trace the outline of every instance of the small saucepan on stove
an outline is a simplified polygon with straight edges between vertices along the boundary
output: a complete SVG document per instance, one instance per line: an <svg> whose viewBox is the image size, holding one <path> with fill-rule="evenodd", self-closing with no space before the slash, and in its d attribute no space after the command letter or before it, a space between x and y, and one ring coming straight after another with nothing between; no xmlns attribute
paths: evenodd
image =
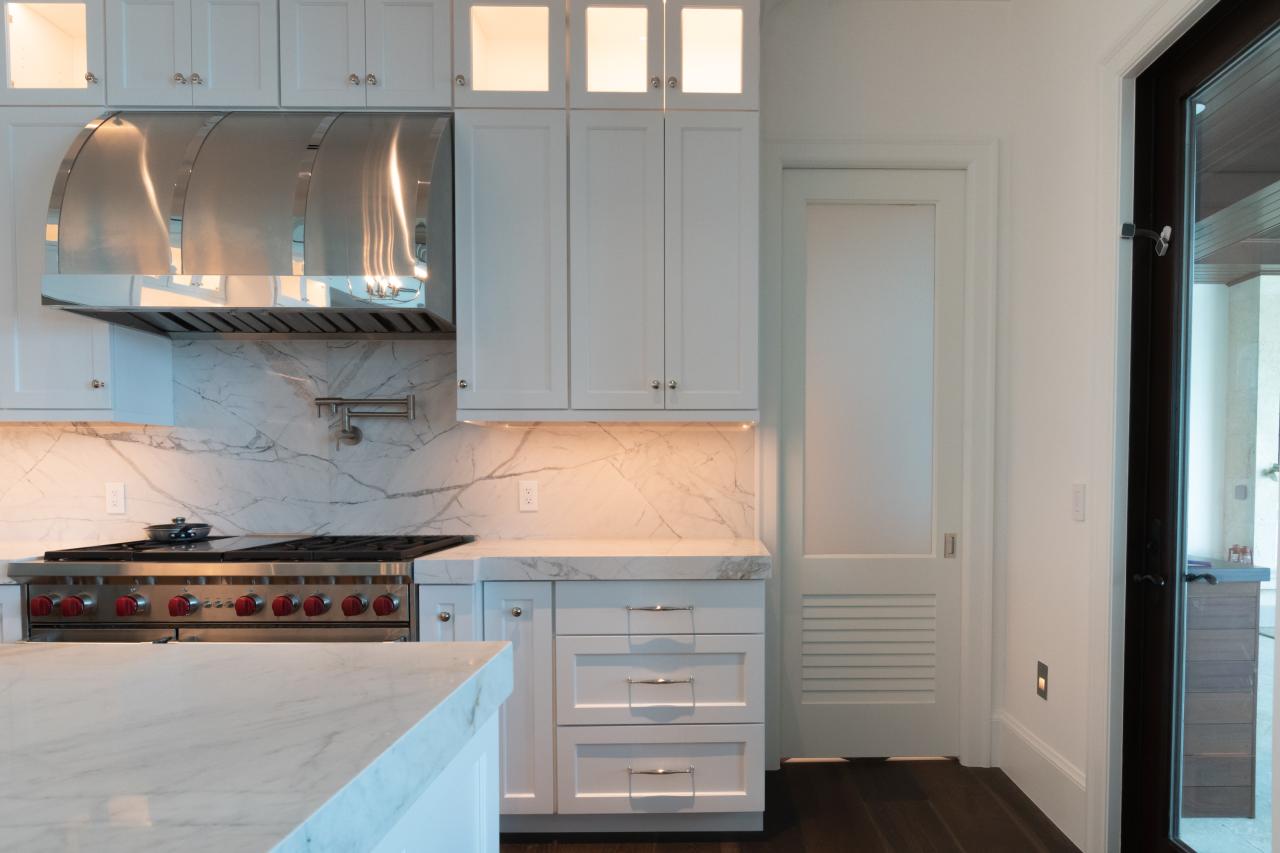
<svg viewBox="0 0 1280 853"><path fill-rule="evenodd" d="M211 529L210 524L189 522L183 517L174 517L170 523L150 525L145 528L148 538L153 541L164 542L186 542L202 540L209 536Z"/></svg>

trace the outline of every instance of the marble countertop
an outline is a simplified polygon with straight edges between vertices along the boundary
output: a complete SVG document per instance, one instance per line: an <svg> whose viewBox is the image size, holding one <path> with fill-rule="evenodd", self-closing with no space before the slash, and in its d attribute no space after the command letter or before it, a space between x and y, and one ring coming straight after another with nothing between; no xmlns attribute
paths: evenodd
<svg viewBox="0 0 1280 853"><path fill-rule="evenodd" d="M773 559L762 542L756 539L527 539L493 540L479 540L415 560L415 580L419 583L471 583L494 580L687 580L712 579L733 580L770 578Z"/></svg>
<svg viewBox="0 0 1280 853"><path fill-rule="evenodd" d="M0 848L27 851L280 851L361 851L378 838L369 829L393 824L512 692L511 648L504 643L58 644L0 644Z"/></svg>

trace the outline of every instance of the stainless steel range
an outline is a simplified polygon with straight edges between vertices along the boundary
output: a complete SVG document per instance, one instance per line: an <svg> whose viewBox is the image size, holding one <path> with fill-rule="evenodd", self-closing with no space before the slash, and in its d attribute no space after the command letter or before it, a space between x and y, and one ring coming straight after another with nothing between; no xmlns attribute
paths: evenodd
<svg viewBox="0 0 1280 853"><path fill-rule="evenodd" d="M243 536L215 537L193 542L141 541L47 552L43 561L11 565L10 575L24 584L30 637L34 641L397 641L417 638L417 615L413 592L413 559L469 541L462 536Z"/></svg>

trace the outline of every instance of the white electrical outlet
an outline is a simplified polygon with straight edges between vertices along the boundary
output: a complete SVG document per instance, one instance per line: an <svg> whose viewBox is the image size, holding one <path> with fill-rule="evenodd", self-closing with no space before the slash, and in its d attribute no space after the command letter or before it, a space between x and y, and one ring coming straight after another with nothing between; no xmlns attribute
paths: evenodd
<svg viewBox="0 0 1280 853"><path fill-rule="evenodd" d="M105 483L105 509L106 513L116 515L125 514L126 510L126 504L125 483Z"/></svg>
<svg viewBox="0 0 1280 853"><path fill-rule="evenodd" d="M538 482L531 480L519 480L518 495L519 510L522 512L537 512L539 507L538 494Z"/></svg>
<svg viewBox="0 0 1280 853"><path fill-rule="evenodd" d="M1086 521L1087 498L1086 491L1086 484L1078 483L1072 485L1072 509L1074 522L1082 522Z"/></svg>

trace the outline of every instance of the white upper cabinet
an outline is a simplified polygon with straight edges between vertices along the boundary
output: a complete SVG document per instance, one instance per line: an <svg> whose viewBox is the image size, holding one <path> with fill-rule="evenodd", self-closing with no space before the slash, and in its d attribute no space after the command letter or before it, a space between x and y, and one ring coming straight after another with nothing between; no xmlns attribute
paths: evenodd
<svg viewBox="0 0 1280 853"><path fill-rule="evenodd" d="M281 0L281 102L284 106L358 108L426 107L447 109L451 106L450 57L450 0Z"/></svg>
<svg viewBox="0 0 1280 853"><path fill-rule="evenodd" d="M40 0L36 2L0 0L0 65L4 77L0 84L0 105L101 105L105 101L103 46L103 0Z"/></svg>
<svg viewBox="0 0 1280 853"><path fill-rule="evenodd" d="M460 107L524 107L561 108L566 105L565 44L566 31L563 0L457 0L454 5L454 103Z"/></svg>
<svg viewBox="0 0 1280 853"><path fill-rule="evenodd" d="M96 420L164 424L173 422L171 343L167 339L67 313L41 304L41 281L46 265L45 231L53 176L76 135L101 110L70 108L11 108L0 115L0 260L0 411L0 421Z"/></svg>
<svg viewBox="0 0 1280 853"><path fill-rule="evenodd" d="M278 91L276 5L272 0L106 0L108 103L121 106L263 106L276 104Z"/></svg>
<svg viewBox="0 0 1280 853"><path fill-rule="evenodd" d="M668 109L723 109L758 110L759 44L759 0L669 0L666 4L666 105Z"/></svg>
<svg viewBox="0 0 1280 853"><path fill-rule="evenodd" d="M664 350L663 117L660 112L574 111L570 119L570 263L572 338L571 398L574 409L662 409L664 405Z"/></svg>
<svg viewBox="0 0 1280 853"><path fill-rule="evenodd" d="M663 109L663 3L659 0L570 0L570 105L575 108Z"/></svg>
<svg viewBox="0 0 1280 853"><path fill-rule="evenodd" d="M460 409L566 409L568 404L567 195L565 112L557 110L464 110L456 113L456 175L455 198L458 404Z"/></svg>
<svg viewBox="0 0 1280 853"><path fill-rule="evenodd" d="M667 409L754 410L758 407L758 262L759 114L751 112L668 113L666 119L666 329Z"/></svg>

